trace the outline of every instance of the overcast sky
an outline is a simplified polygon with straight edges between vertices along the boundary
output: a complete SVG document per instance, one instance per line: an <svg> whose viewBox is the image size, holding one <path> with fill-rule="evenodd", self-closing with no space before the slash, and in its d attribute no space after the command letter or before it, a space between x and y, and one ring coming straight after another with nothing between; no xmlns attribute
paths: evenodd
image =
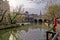
<svg viewBox="0 0 60 40"><path fill-rule="evenodd" d="M29 11L29 13L31 13L32 15L32 13L36 14L40 14L40 10L42 13L42 14L46 12L45 11L47 7L47 2L50 4L51 3L51 0L48 1L49 0L9 0L9 3L12 11L13 7L14 9L18 6L21 5L25 5L23 7L25 11ZM60 1L54 0L52 0L54 2L58 2L59 5Z"/></svg>

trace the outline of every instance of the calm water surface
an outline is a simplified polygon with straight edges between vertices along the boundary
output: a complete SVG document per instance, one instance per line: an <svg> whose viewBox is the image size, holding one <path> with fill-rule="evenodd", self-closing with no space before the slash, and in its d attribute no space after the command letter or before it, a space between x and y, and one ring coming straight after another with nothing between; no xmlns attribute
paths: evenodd
<svg viewBox="0 0 60 40"><path fill-rule="evenodd" d="M22 40L46 40L46 35L45 31L47 30L41 29L41 31L38 27L37 29L29 29L28 32L27 32L23 30L17 32L16 35Z"/></svg>

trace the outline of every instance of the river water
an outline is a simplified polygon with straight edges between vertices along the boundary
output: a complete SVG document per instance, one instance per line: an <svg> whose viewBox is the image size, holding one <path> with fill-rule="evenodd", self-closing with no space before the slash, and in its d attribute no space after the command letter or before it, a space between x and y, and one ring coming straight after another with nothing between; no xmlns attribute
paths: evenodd
<svg viewBox="0 0 60 40"><path fill-rule="evenodd" d="M40 30L39 28L35 29L31 29L29 28L28 32L27 32L23 30L17 32L16 34L19 39L20 40L46 40L46 32L45 34L46 30L42 29ZM11 36L11 38L14 38L12 36ZM12 40L14 39L12 39L10 39ZM15 38L14 40L16 40Z"/></svg>

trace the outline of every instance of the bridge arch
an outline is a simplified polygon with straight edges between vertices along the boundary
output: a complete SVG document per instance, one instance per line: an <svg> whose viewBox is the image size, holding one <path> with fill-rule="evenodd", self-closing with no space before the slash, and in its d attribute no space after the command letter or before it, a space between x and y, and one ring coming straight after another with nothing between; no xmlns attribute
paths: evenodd
<svg viewBox="0 0 60 40"><path fill-rule="evenodd" d="M43 20L42 19L38 19L38 23L42 24Z"/></svg>

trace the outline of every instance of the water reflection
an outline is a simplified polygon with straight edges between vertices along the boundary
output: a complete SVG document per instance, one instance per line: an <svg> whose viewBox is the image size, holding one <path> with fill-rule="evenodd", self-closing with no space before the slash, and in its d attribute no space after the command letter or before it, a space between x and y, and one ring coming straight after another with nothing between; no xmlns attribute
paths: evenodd
<svg viewBox="0 0 60 40"><path fill-rule="evenodd" d="M36 24L30 24L32 25L27 25L23 26L25 25L18 27L12 28L0 30L0 39L3 40L17 40L15 39L22 40L45 40L46 38L45 37L45 33L48 27L44 25L45 26L40 27L40 25L39 24L35 25ZM45 29L45 27L46 27L46 28Z"/></svg>
<svg viewBox="0 0 60 40"><path fill-rule="evenodd" d="M16 40L16 39L11 33L9 40Z"/></svg>
<svg viewBox="0 0 60 40"><path fill-rule="evenodd" d="M45 36L46 36L45 31L47 30L42 29L41 31L38 27L37 29L29 29L28 32L24 31L25 30L18 31L16 35L22 40L45 40L46 39Z"/></svg>

